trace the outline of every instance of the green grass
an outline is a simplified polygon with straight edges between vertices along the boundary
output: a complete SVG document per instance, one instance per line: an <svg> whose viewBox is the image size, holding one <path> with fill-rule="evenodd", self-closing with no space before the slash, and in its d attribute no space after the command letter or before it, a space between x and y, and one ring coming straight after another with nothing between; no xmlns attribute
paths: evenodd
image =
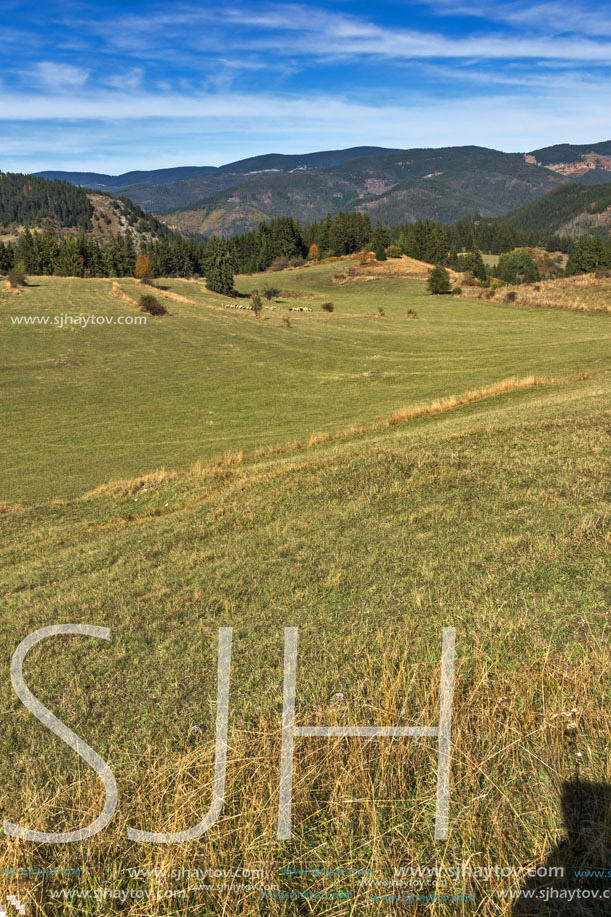
<svg viewBox="0 0 611 917"><path fill-rule="evenodd" d="M333 315L320 313L321 300L304 300L313 313L290 313L291 329L282 327L283 310L300 300L281 303L277 312L264 312L260 321L247 314L166 301L172 315L137 326L12 326L8 315L43 316L77 313L114 317L136 314L133 306L112 296L109 282L38 277L21 296L0 295L4 382L1 498L8 501L76 496L112 478L131 477L163 466L183 470L199 459L296 440L307 440L313 431L339 431L348 425L373 422L400 408L486 385L512 375L558 375L603 367L610 347L608 317L520 310L510 306L429 296L420 282L393 278L335 288L329 279L342 265L335 263L272 275L238 278L238 287L245 293L269 281L285 288L323 296L335 302ZM163 284L203 305L227 302L194 283L171 281ZM142 291L130 280L119 284L135 300ZM409 307L418 313L417 320L404 318ZM386 318L373 315L382 304Z"/></svg>
<svg viewBox="0 0 611 917"><path fill-rule="evenodd" d="M61 637L34 648L25 664L29 688L111 764L119 786L119 809L110 827L90 841L46 848L5 838L0 859L0 888L18 894L34 915L214 915L393 914L354 875L314 876L315 869L370 869L375 880L392 880L394 867L461 864L517 866L544 863L562 849L562 788L576 777L606 786L611 782L608 647L609 469L608 407L610 394L608 317L425 296L419 283L393 280L331 289L329 264L270 278L278 287L325 294L337 304L334 314L296 314L286 331L277 312L266 320L205 308L225 300L184 281L163 283L202 305L166 302L172 314L143 326L73 329L9 327L7 311L135 314L104 282L41 279L20 297L2 299L8 415L0 551L0 592L3 597L0 691L5 725L0 743L0 804L4 818L40 830L68 830L90 822L101 810L100 784L74 754L32 718L11 691L9 657L26 634L51 623L80 622L110 627L111 642ZM297 714L301 724L437 724L441 628L458 628L449 840L434 842L436 741L296 739L292 843L276 841L284 626L299 626ZM197 823L210 803L214 749L216 642L219 626L234 627L227 787L220 821L197 841L177 846L138 845L126 840L125 827L174 831ZM555 383L515 390L306 449L308 434L387 418L391 411L530 373L557 377ZM264 899L258 890L196 890L192 878L129 877L128 868L259 868L284 892L352 894L349 900ZM510 905L496 894L519 885L512 880L459 879L436 891L474 896L474 902L439 901L425 911L439 917L511 914ZM185 889L180 904L151 900L54 899L54 891ZM7 871L23 868L83 869L79 876L17 879ZM305 447L290 454L253 457L255 446L294 439ZM185 471L194 459L244 449L243 462L209 462ZM119 481L163 465L178 472L143 481ZM369 317L373 290L383 290L385 319ZM402 903L401 914L421 917L422 903ZM243 293L262 283L261 276L237 279ZM142 288L121 280L125 293L135 299ZM200 741L188 739L193 723L204 730ZM609 838L599 836L597 855L605 856ZM565 730L572 709L576 730ZM286 878L281 868L305 871Z"/></svg>
<svg viewBox="0 0 611 917"><path fill-rule="evenodd" d="M392 877L394 866L469 862L516 865L542 861L561 835L559 791L574 774L579 750L583 778L609 781L608 650L605 632L609 509L606 422L609 386L606 376L555 387L523 390L309 453L176 477L151 490L109 488L97 496L7 512L2 523L3 671L16 644L29 632L50 622L81 621L111 627L111 644L68 637L34 649L25 669L30 689L110 761L119 781L120 807L112 826L93 841L49 850L7 840L3 864L83 868L83 878L29 882L28 895L45 913L109 913L91 901L55 912L51 889L185 887L194 882L128 878L127 867L263 866L282 889L351 891L360 913L388 913L355 879L278 878L280 868L372 869L374 878ZM450 840L441 846L433 841L435 743L296 740L293 842L287 846L275 841L282 672L282 627L300 626L298 714L302 722L435 724L441 627L458 627ZM1 687L8 722L0 769L4 817L45 831L88 822L100 808L97 781L19 705L5 677ZM219 823L197 842L163 850L126 841L125 825L164 830L197 822L208 805L212 764L216 634L221 625L234 626L230 750L225 807ZM183 911L151 906L147 913L215 914L223 911L278 915L303 913L297 904L263 901L258 892L192 892ZM493 895L508 884L460 881L449 886L505 913ZM562 711L580 709L577 738L566 737ZM439 904L435 914L475 913L471 905ZM186 733L194 722L204 729L203 742L193 749ZM339 709L328 705L336 691L346 696Z"/></svg>

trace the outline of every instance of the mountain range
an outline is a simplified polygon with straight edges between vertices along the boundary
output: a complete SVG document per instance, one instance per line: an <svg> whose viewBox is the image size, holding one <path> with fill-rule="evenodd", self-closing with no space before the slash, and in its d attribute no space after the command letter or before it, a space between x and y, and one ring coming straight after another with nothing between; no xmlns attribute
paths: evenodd
<svg viewBox="0 0 611 917"><path fill-rule="evenodd" d="M577 145L563 144L523 153L507 153L474 145L436 149L394 149L363 147L298 155L265 154L216 167L183 167L125 173L116 177L98 173L43 171L38 175L125 196L145 210L159 214L174 230L202 234L242 232L264 220L279 216L291 216L309 222L340 211L368 213L374 222L381 221L390 226L426 218L447 222L476 214L486 218L499 217L525 206L569 181L596 185L611 180L611 141L601 143Z"/></svg>

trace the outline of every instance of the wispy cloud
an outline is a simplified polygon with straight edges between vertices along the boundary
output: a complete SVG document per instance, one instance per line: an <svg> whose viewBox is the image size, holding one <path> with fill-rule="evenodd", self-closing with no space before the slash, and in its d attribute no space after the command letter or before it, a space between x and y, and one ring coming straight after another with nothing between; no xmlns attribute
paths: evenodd
<svg viewBox="0 0 611 917"><path fill-rule="evenodd" d="M223 5L208 0L122 1L121 9L89 0L48 0L43 14L24 0L7 0L0 8L0 27L8 60L0 84L0 133L3 139L1 167L43 168L48 163L119 170L137 165L210 164L269 150L292 152L368 143L399 147L476 143L508 150L526 150L553 142L606 139L611 91L611 11L588 0L479 0L438 0L374 5L368 0L329 4L259 0L229 0ZM135 131L141 141L133 146Z"/></svg>
<svg viewBox="0 0 611 917"><path fill-rule="evenodd" d="M455 16L475 17L493 22L507 23L517 27L526 27L539 33L545 32L551 37L561 34L575 33L587 36L605 37L611 35L611 12L603 6L562 0L551 0L539 3L517 2L492 2L492 0L476 0L472 3L450 2L450 0L429 0L429 5L441 14Z"/></svg>
<svg viewBox="0 0 611 917"><path fill-rule="evenodd" d="M72 89L83 86L87 79L90 72L82 68L64 63L49 61L40 61L29 74L34 81L39 83L42 87L50 90L63 89Z"/></svg>

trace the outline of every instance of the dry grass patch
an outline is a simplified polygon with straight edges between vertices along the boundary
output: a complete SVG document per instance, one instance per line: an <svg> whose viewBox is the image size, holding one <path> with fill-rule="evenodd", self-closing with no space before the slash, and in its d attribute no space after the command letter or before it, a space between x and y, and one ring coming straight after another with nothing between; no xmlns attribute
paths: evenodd
<svg viewBox="0 0 611 917"><path fill-rule="evenodd" d="M524 306L596 313L611 313L611 283L608 279L596 277L593 273L574 277L543 280L534 284L506 285L495 290L488 289L478 294L478 298ZM473 298L473 292L464 291L463 298Z"/></svg>
<svg viewBox="0 0 611 917"><path fill-rule="evenodd" d="M112 480L84 494L83 499L104 495L118 497L130 496L141 491L147 491L178 477L178 472L161 468L153 472L130 479Z"/></svg>

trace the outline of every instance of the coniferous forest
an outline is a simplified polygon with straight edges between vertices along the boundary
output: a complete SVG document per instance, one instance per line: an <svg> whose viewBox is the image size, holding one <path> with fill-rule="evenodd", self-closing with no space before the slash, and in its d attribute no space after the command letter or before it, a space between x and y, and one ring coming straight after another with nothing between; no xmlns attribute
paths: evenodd
<svg viewBox="0 0 611 917"><path fill-rule="evenodd" d="M391 227L379 223L374 226L366 213L342 213L303 225L292 217L279 217L260 224L257 228L232 237L183 237L126 199L119 199L124 204L128 231L101 237L92 232L94 211L85 190L62 181L50 181L25 175L1 174L0 179L0 225L26 227L15 241L0 242L0 272L17 268L25 274L51 274L69 276L132 276L138 252L148 256L154 276L180 276L207 275L210 288L224 293L231 290L233 274L273 270L330 256L341 256L372 249L380 260L405 254L418 260L470 271L482 281L488 272L479 253L502 254L530 246L542 246L550 252L559 251L569 254L567 273L580 273L611 267L611 243L597 236L574 239L558 235L546 235L536 228L521 228L515 221L483 220L476 215L447 226L427 219ZM109 198L111 208L119 208L119 202Z"/></svg>

